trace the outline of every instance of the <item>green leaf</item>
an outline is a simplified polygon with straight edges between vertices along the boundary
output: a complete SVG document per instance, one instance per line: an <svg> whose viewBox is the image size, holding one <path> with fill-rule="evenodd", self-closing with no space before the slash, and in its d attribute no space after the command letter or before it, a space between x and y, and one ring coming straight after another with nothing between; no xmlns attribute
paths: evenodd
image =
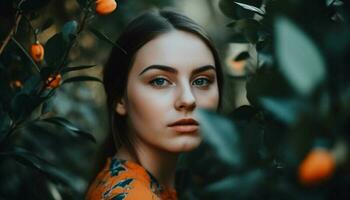
<svg viewBox="0 0 350 200"><path fill-rule="evenodd" d="M64 80L62 83L62 85L66 83L76 82L83 81L96 81L102 83L103 83L100 79L96 77L86 76L75 76L77 77L72 77Z"/></svg>
<svg viewBox="0 0 350 200"><path fill-rule="evenodd" d="M276 21L276 49L277 59L280 65L280 69L286 78L295 89L299 93L303 95L309 94L320 82L324 80L325 76L325 66L324 61L320 53L315 45L299 28L294 25L291 21L284 17L279 17Z"/></svg>
<svg viewBox="0 0 350 200"><path fill-rule="evenodd" d="M0 117L0 144L2 140L6 138L7 134L8 133L11 126L11 119L8 114L5 114Z"/></svg>
<svg viewBox="0 0 350 200"><path fill-rule="evenodd" d="M335 6L333 5L337 6L340 6L344 4L341 0L326 0L326 5L329 6Z"/></svg>
<svg viewBox="0 0 350 200"><path fill-rule="evenodd" d="M242 52L234 58L234 61L240 61L245 60L249 58L250 58L249 52L248 51L244 51Z"/></svg>
<svg viewBox="0 0 350 200"><path fill-rule="evenodd" d="M0 157L11 158L15 159L18 162L22 164L35 170L37 170L46 176L51 180L55 182L66 184L66 185L69 184L69 177L65 175L66 174L62 171L58 170L55 166L42 158L41 158L32 152L29 151L25 149L19 147L15 147L10 151L2 152L0 153Z"/></svg>
<svg viewBox="0 0 350 200"><path fill-rule="evenodd" d="M45 52L44 57L45 55L45 60L47 63L49 67L57 68L57 66L61 63L64 56L68 48L69 44L65 38L64 40L64 37L62 33L57 33L48 40L45 46Z"/></svg>
<svg viewBox="0 0 350 200"><path fill-rule="evenodd" d="M73 20L69 21L63 25L62 30L63 38L68 42L69 42L74 38L77 31L78 25L77 21Z"/></svg>
<svg viewBox="0 0 350 200"><path fill-rule="evenodd" d="M38 66L32 58L21 44L13 37L11 39L23 53L29 60L32 64L32 67L33 65L35 71L38 72L40 72L40 70Z"/></svg>
<svg viewBox="0 0 350 200"><path fill-rule="evenodd" d="M298 115L300 111L306 107L302 107L300 103L296 100L289 99L273 98L264 97L260 99L262 105L269 111L274 114L277 118L286 123L289 124L296 122L297 118Z"/></svg>
<svg viewBox="0 0 350 200"><path fill-rule="evenodd" d="M216 197L215 199L231 199L229 197L234 197L237 199L256 199L256 193L251 191L256 191L263 186L264 181L266 177L263 171L259 169L255 169L244 173L229 175L218 181L210 184L204 188L203 192L205 196Z"/></svg>
<svg viewBox="0 0 350 200"><path fill-rule="evenodd" d="M41 81L41 78L39 74L36 74L31 76L26 80L25 81L21 92L27 94L31 95L35 95L37 91L37 89ZM42 69L41 72L39 73L42 73Z"/></svg>
<svg viewBox="0 0 350 200"><path fill-rule="evenodd" d="M13 158L20 163L26 166L36 169L40 171L45 171L44 166L45 165L47 165L54 166L45 160L39 157L35 154L22 148L16 147L15 148L13 151L5 152L0 153L0 156Z"/></svg>
<svg viewBox="0 0 350 200"><path fill-rule="evenodd" d="M29 116L32 111L34 106L33 103L34 103L32 98L30 95L22 93L17 93L11 102L11 115L13 119L17 122L22 120Z"/></svg>
<svg viewBox="0 0 350 200"><path fill-rule="evenodd" d="M50 117L52 118L47 118L40 121L51 123L64 128L70 133L73 133L74 135L81 136L95 143L96 141L94 137L89 133L83 131L76 127L69 121L63 118L59 117Z"/></svg>
<svg viewBox="0 0 350 200"><path fill-rule="evenodd" d="M243 120L244 121L250 121L259 111L258 109L250 105L243 105L235 109L234 110L229 116L230 118L231 119L235 121Z"/></svg>
<svg viewBox="0 0 350 200"><path fill-rule="evenodd" d="M232 28L235 33L242 34L244 35L245 39L251 43L256 43L258 40L258 32L260 28L260 26L259 22L253 19L238 19L240 20L235 20L226 25Z"/></svg>
<svg viewBox="0 0 350 200"><path fill-rule="evenodd" d="M47 67L42 68L40 73L41 79L42 80L45 82L48 78L50 75L55 74L53 73L57 70L53 67L51 66Z"/></svg>
<svg viewBox="0 0 350 200"><path fill-rule="evenodd" d="M119 48L126 56L127 54L127 52L121 47L117 44L115 43L104 34L101 32L93 28L88 29L91 31L89 32L92 32L95 36L103 41L104 41L110 44L115 47Z"/></svg>
<svg viewBox="0 0 350 200"><path fill-rule="evenodd" d="M220 0L219 3L219 7L223 14L230 18L235 19L253 18L254 16L254 11L252 12L251 10L243 8L243 7L237 4L236 4L234 0ZM258 8L259 7L261 6L262 2L262 0L240 0L240 3L247 5L250 5Z"/></svg>
<svg viewBox="0 0 350 200"><path fill-rule="evenodd" d="M198 116L202 130L201 129L201 133L205 141L207 141L213 148L221 159L231 165L239 165L241 162L240 152L239 151L238 134L232 122L225 118L213 112L207 111L201 109L197 111L196 116Z"/></svg>
<svg viewBox="0 0 350 200"><path fill-rule="evenodd" d="M61 71L62 74L65 74L69 72L74 71L85 69L91 68L97 66L95 65L81 65L83 66L69 67L64 67Z"/></svg>
<svg viewBox="0 0 350 200"><path fill-rule="evenodd" d="M257 107L261 107L260 97L278 97L283 98L281 97L288 98L295 94L285 78L284 79L283 75L273 68L269 69L265 67L262 67L257 70L255 74L248 79L246 84L247 98L250 104Z"/></svg>
<svg viewBox="0 0 350 200"><path fill-rule="evenodd" d="M242 3L237 2L233 2L236 4L240 6L245 9L252 11L255 13L260 14L258 15L264 16L265 14L265 12L259 8L258 8L254 6Z"/></svg>

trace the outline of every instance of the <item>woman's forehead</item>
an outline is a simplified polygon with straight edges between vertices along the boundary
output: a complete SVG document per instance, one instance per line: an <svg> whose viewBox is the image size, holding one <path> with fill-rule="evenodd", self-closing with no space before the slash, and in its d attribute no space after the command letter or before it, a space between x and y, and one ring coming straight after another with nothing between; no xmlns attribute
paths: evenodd
<svg viewBox="0 0 350 200"><path fill-rule="evenodd" d="M173 31L159 35L154 39L145 44L142 48L140 48L136 54L133 66L137 71L141 71L147 66L156 64L170 66L176 68L182 68L180 67L188 68L209 65L215 66L215 63L213 55L211 51L203 41L199 37L194 34L182 31L175 30L177 31Z"/></svg>

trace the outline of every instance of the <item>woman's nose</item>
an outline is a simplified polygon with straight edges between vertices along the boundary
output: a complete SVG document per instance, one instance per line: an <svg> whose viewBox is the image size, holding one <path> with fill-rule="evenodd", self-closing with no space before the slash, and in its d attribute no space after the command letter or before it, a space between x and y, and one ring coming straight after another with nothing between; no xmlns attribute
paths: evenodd
<svg viewBox="0 0 350 200"><path fill-rule="evenodd" d="M183 111L192 111L195 109L196 105L196 101L195 97L192 92L190 85L186 84L181 87L176 100L175 102L175 106L176 110Z"/></svg>

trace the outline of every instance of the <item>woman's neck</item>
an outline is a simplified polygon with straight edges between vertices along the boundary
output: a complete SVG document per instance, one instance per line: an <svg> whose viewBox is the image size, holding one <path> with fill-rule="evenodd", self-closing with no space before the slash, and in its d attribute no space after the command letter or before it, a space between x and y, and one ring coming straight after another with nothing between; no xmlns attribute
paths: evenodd
<svg viewBox="0 0 350 200"><path fill-rule="evenodd" d="M137 158L130 153L125 147L121 147L118 151L116 155L118 158L132 161L138 163L152 174L157 180L160 184L166 187L174 188L175 182L175 178L176 166L178 157L177 153L166 152L149 145L142 143L137 143L135 151L136 151Z"/></svg>

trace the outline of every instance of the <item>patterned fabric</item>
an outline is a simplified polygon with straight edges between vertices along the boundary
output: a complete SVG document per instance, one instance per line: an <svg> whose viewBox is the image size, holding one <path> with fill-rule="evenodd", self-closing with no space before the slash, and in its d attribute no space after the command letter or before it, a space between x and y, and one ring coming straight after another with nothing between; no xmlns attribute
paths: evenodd
<svg viewBox="0 0 350 200"><path fill-rule="evenodd" d="M176 200L177 197L175 189L169 188L163 188L157 181L149 172L139 165L133 162L129 161L122 160L115 158L108 158L106 165L102 171L98 175L90 187L86 196L86 200Z"/></svg>

